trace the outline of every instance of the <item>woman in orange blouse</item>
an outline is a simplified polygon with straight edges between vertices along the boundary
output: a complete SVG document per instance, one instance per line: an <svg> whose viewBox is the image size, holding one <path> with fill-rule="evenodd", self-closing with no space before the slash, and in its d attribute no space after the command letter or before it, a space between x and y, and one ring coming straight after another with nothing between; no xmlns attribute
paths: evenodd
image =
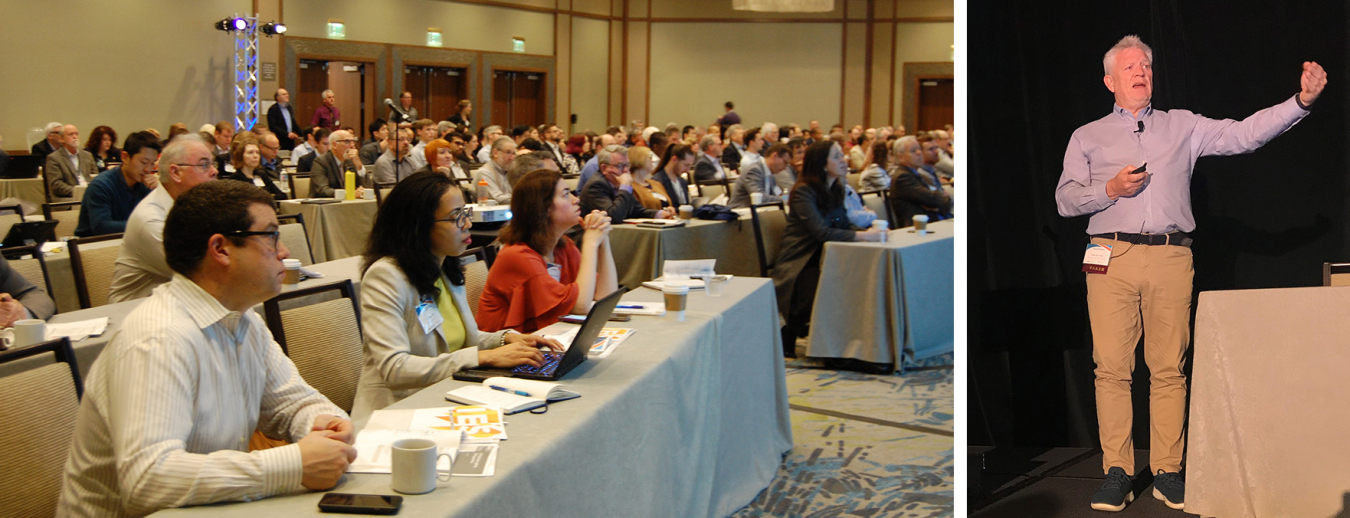
<svg viewBox="0 0 1350 518"><path fill-rule="evenodd" d="M593 302L615 291L618 287L616 271L608 239L611 219L603 211L595 211L581 218L579 201L556 171L536 170L523 176L514 187L511 203L512 220L500 230L499 239L504 245L489 273L480 301L476 320L483 331L507 329L530 333L556 322L565 314L586 314ZM580 248L565 234L579 223L583 229Z"/></svg>
<svg viewBox="0 0 1350 518"><path fill-rule="evenodd" d="M657 210L671 206L669 195L665 191L664 187L660 182L651 180L653 169L657 165L653 159L653 153L648 147L640 146L629 147L627 153L629 160L634 195L645 208Z"/></svg>

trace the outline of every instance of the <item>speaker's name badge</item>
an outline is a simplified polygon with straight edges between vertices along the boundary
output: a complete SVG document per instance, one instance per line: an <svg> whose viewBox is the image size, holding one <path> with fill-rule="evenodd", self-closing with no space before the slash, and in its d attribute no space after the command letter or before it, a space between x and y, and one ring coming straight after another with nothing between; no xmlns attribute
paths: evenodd
<svg viewBox="0 0 1350 518"><path fill-rule="evenodd" d="M429 299L429 297L424 299L416 308L416 313L419 321L425 334L430 334L444 322L443 318L435 303Z"/></svg>
<svg viewBox="0 0 1350 518"><path fill-rule="evenodd" d="M1092 243L1087 245L1084 257L1082 271L1090 274L1094 273L1099 274L1103 274L1107 272L1110 259L1111 259L1112 247L1108 245Z"/></svg>

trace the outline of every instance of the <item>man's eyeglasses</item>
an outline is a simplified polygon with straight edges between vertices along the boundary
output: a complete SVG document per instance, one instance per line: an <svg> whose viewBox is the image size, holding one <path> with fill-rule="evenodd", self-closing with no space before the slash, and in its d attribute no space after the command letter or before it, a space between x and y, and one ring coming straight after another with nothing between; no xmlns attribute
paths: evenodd
<svg viewBox="0 0 1350 518"><path fill-rule="evenodd" d="M473 211L473 207L462 207L453 210L443 219L436 219L435 222L454 222L460 229L464 228L466 223L471 222Z"/></svg>
<svg viewBox="0 0 1350 518"><path fill-rule="evenodd" d="M279 231L257 231L238 230L223 233L232 237L245 237L256 236L263 237L264 243L270 243L271 250L277 250L280 233Z"/></svg>
<svg viewBox="0 0 1350 518"><path fill-rule="evenodd" d="M627 171L630 167L628 163L624 163L620 164L606 164L610 167L612 167L620 171Z"/></svg>
<svg viewBox="0 0 1350 518"><path fill-rule="evenodd" d="M335 141L339 143L352 144L356 143L359 141L356 139L342 139L344 140L341 140Z"/></svg>
<svg viewBox="0 0 1350 518"><path fill-rule="evenodd" d="M194 167L205 170L210 169L215 167L215 163L208 159L204 159L199 162L194 164L184 163L172 164L182 167Z"/></svg>

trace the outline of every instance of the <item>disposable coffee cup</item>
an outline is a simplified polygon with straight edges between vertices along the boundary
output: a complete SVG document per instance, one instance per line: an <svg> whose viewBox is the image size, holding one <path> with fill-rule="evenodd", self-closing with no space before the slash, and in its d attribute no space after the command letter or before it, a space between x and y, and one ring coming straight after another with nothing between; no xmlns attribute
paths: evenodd
<svg viewBox="0 0 1350 518"><path fill-rule="evenodd" d="M5 347L22 347L36 344L45 340L45 321L40 319L25 319L14 322L13 327L0 330L0 337Z"/></svg>
<svg viewBox="0 0 1350 518"><path fill-rule="evenodd" d="M429 439L413 438L395 441L391 447L391 461L392 489L400 493L409 494L424 494L435 490L437 481L448 482L451 475L448 469L444 474L445 478L440 478L437 468L437 462L441 456L448 457L453 464L453 455L448 452L442 453L438 451L437 444Z"/></svg>
<svg viewBox="0 0 1350 518"><path fill-rule="evenodd" d="M368 200L375 200L375 193L374 188L368 188L363 191L363 199Z"/></svg>
<svg viewBox="0 0 1350 518"><path fill-rule="evenodd" d="M914 215L913 218L914 227L917 233L925 233L927 224L929 219L927 215Z"/></svg>
<svg viewBox="0 0 1350 518"><path fill-rule="evenodd" d="M684 321L689 289L687 285L681 284L673 284L664 286L663 291L667 316L677 321Z"/></svg>
<svg viewBox="0 0 1350 518"><path fill-rule="evenodd" d="M716 275L705 278L705 288L706 292L709 297L718 297L722 296L725 285L729 282L731 276L723 275Z"/></svg>
<svg viewBox="0 0 1350 518"><path fill-rule="evenodd" d="M887 237L886 231L887 233L889 229L889 222L885 220L878 219L873 221L872 225L872 229L882 232L881 238L882 242L886 242Z"/></svg>
<svg viewBox="0 0 1350 518"><path fill-rule="evenodd" d="M678 210L680 219L688 220L692 219L694 210L692 205L681 205Z"/></svg>
<svg viewBox="0 0 1350 518"><path fill-rule="evenodd" d="M294 285L300 283L300 274L301 262L297 259L286 259L282 261L285 268L285 274L283 278L284 284Z"/></svg>
<svg viewBox="0 0 1350 518"><path fill-rule="evenodd" d="M762 203L763 199L763 193L750 193L751 203L754 205L758 205Z"/></svg>
<svg viewBox="0 0 1350 518"><path fill-rule="evenodd" d="M334 189L334 199L341 200L345 200L346 196L346 193L345 189Z"/></svg>

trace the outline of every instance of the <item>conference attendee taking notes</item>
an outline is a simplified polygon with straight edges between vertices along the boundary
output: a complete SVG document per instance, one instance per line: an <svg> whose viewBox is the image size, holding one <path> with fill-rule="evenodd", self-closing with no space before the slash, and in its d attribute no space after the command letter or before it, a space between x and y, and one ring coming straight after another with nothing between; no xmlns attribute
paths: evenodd
<svg viewBox="0 0 1350 518"><path fill-rule="evenodd" d="M446 175L422 171L403 180L393 188L378 211L364 258L360 295L364 350L364 362L351 415L360 428L374 410L379 410L447 377L459 370L485 365L493 367L540 366L544 358L538 347L563 349L556 341L510 331L480 332L465 297L464 271L457 257L468 248L473 208L465 206L462 193Z"/></svg>

